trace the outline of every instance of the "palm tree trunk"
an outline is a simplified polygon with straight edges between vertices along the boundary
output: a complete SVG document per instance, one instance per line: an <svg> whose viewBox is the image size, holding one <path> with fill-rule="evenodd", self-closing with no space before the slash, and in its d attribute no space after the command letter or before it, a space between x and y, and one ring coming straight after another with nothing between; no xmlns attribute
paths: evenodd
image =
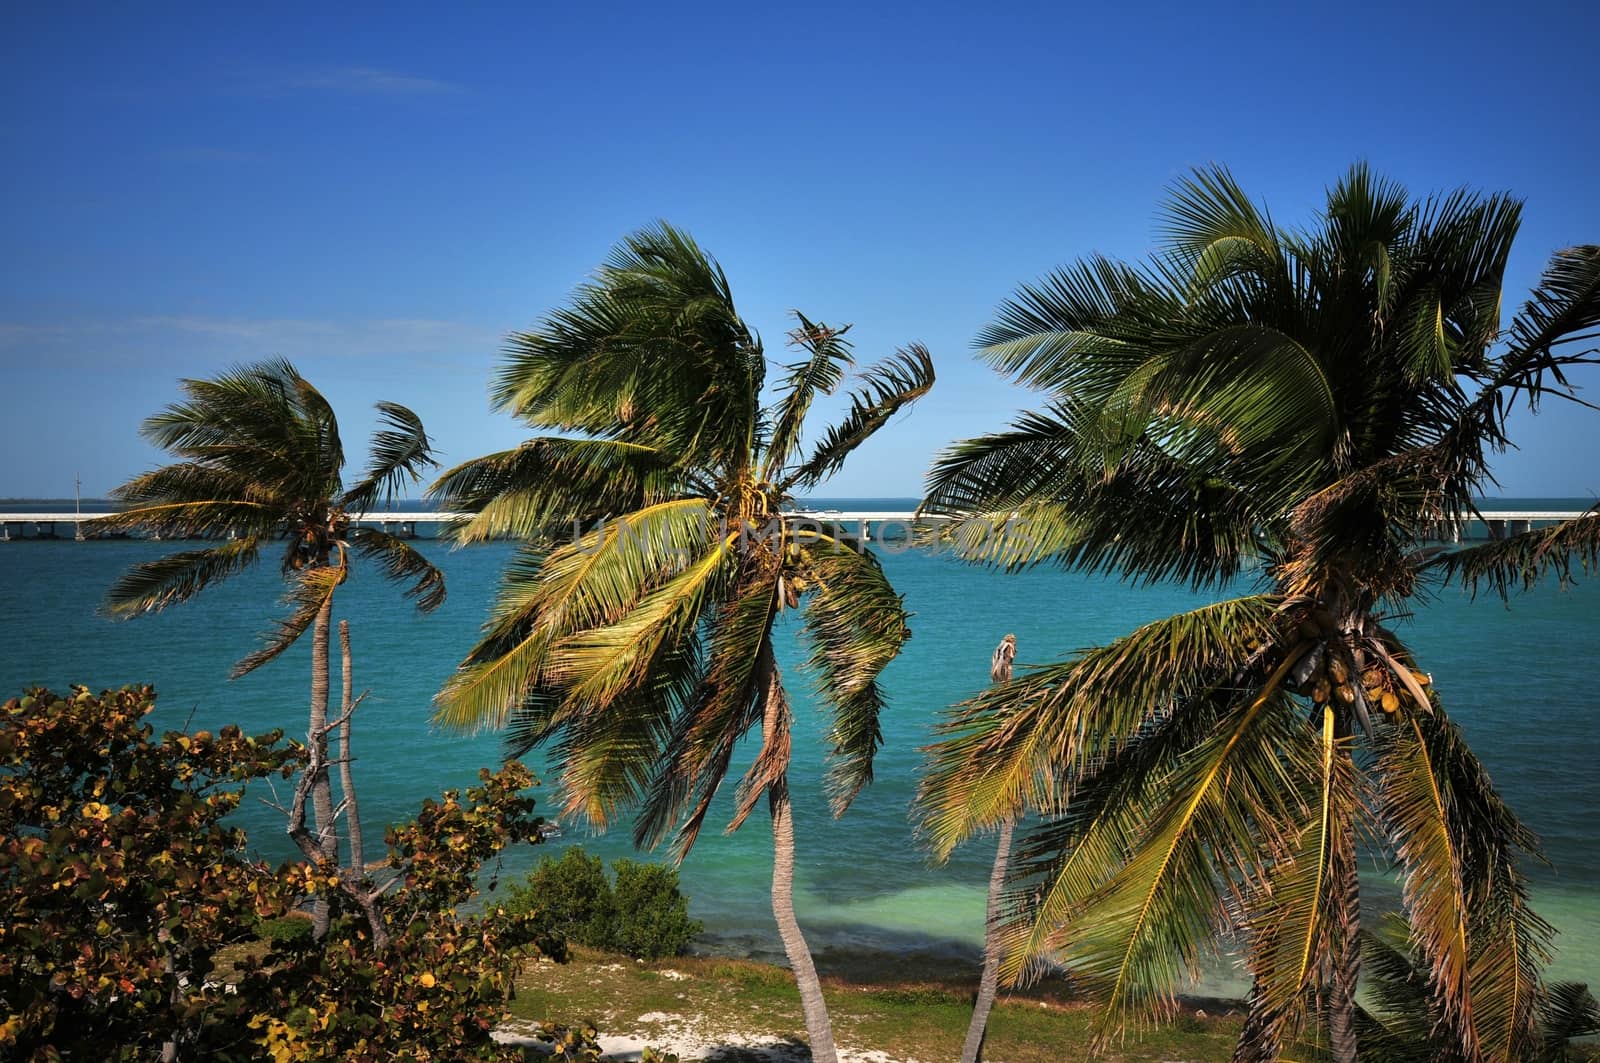
<svg viewBox="0 0 1600 1063"><path fill-rule="evenodd" d="M312 648L312 674L308 741L316 744L321 755L318 762L323 765L313 781L312 798L320 849L325 859L337 863L337 837L332 820L333 812L331 789L325 766L327 743L327 713L329 697L329 650L332 600L330 596L322 605L314 622ZM313 935L319 940L326 934L330 916L328 902L324 894L317 894L313 909Z"/></svg>
<svg viewBox="0 0 1600 1063"><path fill-rule="evenodd" d="M791 805L785 772L779 774L768 786L769 807L772 823L774 858L771 896L775 921L798 988L814 1063L837 1063L837 1054L825 1001L812 956L796 919L793 903L794 841ZM763 695L763 740L765 748L772 748L785 708L785 696L778 671L769 646L763 651L768 679Z"/></svg>
<svg viewBox="0 0 1600 1063"><path fill-rule="evenodd" d="M997 851L989 882L986 916L985 958L977 996L961 1056L962 1063L976 1063L980 1060L988 1018L996 998L998 983L998 969L1002 957L998 931L1000 901L1013 840L1014 820L1007 819L1000 824Z"/></svg>
<svg viewBox="0 0 1600 1063"><path fill-rule="evenodd" d="M358 879L365 873L364 851L359 810L353 777L351 747L353 691L352 657L348 621L341 619L339 625L342 673L342 688L340 738L340 778L349 842L350 865Z"/></svg>
<svg viewBox="0 0 1600 1063"><path fill-rule="evenodd" d="M1000 824L996 856L991 872L986 906L984 963L977 996L962 1052L961 1063L976 1063L980 1060L988 1019L994 1003L998 986L998 968L1002 957L998 931L1000 902L1012 845L1014 820L1008 819ZM997 684L1011 680L1016 650L1015 634L1007 634L992 654L990 671L991 681Z"/></svg>
<svg viewBox="0 0 1600 1063"><path fill-rule="evenodd" d="M1360 968L1360 921L1357 859L1355 849L1355 826L1353 809L1346 807L1340 813L1341 822L1330 871L1333 894L1330 914L1335 928L1335 950L1328 1002L1329 1014L1328 1021L1330 1053L1333 1063L1357 1063L1356 994ZM1341 718L1339 726L1341 740L1348 738L1350 727L1347 719ZM1345 744L1341 756L1349 757L1349 747Z"/></svg>

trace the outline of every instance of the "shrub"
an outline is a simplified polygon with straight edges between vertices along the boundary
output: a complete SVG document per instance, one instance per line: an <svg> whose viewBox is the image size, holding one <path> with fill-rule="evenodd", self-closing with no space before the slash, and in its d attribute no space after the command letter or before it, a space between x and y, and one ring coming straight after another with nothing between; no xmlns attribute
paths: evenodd
<svg viewBox="0 0 1600 1063"><path fill-rule="evenodd" d="M283 917L259 920L256 926L256 933L261 939L281 948L300 948L309 947L313 941L313 922L301 914L294 913Z"/></svg>
<svg viewBox="0 0 1600 1063"><path fill-rule="evenodd" d="M655 959L680 954L704 925L688 917L688 900L680 893L678 872L673 867L622 860L614 861L615 886L607 877L601 860L574 845L559 860L545 859L528 875L526 885L512 885L506 909L515 912L539 912L570 942L598 949L623 952L636 958Z"/></svg>
<svg viewBox="0 0 1600 1063"><path fill-rule="evenodd" d="M156 738L144 719L155 703L152 689L143 686L94 695L78 687L65 697L37 689L0 707L0 998L8 1015L0 1031L0 1054L12 1058L153 1057L161 1046L198 1039L205 1013L198 1003L217 948L245 936L255 920L283 916L292 896L271 870L244 857L245 834L223 822L240 803L245 782L292 769L297 752L277 745L280 733L248 738L236 727Z"/></svg>
<svg viewBox="0 0 1600 1063"><path fill-rule="evenodd" d="M581 847L571 846L557 860L546 856L528 876L525 885L511 885L506 905L508 911L518 913L539 911L554 931L569 941L592 948L612 950L616 947L617 914L613 892L600 859L586 853Z"/></svg>
<svg viewBox="0 0 1600 1063"><path fill-rule="evenodd" d="M37 690L0 708L0 1004L0 1058L148 1059L170 1044L179 1058L367 1061L523 1058L491 1040L524 957L539 951L562 957L564 947L538 913L510 913L495 904L476 917L457 917L456 909L476 895L479 868L511 843L537 840L539 823L524 792L533 779L520 764L480 774L481 786L424 802L416 820L390 830L388 868L375 883L324 864L291 863L274 870L246 859L244 832L221 821L240 804L244 783L275 773L290 775L304 752L273 734L248 739L236 729L155 737L143 719L154 707L154 693L147 687L93 695L78 687L67 698ZM252 928L272 944L265 959L244 958L236 985L216 982L211 955L221 946L250 937ZM317 892L329 895L333 921L317 945L301 944L288 913ZM573 1035L570 1053L588 1050L589 1038ZM384 929L388 944L375 945L373 926Z"/></svg>
<svg viewBox="0 0 1600 1063"><path fill-rule="evenodd" d="M621 859L612 863L616 878L614 892L617 913L616 948L636 958L656 959L680 954L703 928L702 922L689 918L687 899L680 892L678 871L672 867Z"/></svg>

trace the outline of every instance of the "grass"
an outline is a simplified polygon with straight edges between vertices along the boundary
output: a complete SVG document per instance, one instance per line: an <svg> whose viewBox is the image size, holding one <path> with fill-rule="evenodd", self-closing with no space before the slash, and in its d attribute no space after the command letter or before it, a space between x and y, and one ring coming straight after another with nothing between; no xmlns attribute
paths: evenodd
<svg viewBox="0 0 1600 1063"><path fill-rule="evenodd" d="M804 1027L797 993L787 969L749 961L710 957L685 957L648 964L580 949L569 964L531 963L520 981L513 1011L521 1020L592 1025L604 1034L633 1035L659 1047L683 1040L721 1049L713 1057L725 1063L766 1058L737 1046L773 1042L803 1043ZM957 1057L966 1032L976 975L943 962L929 978L886 977L882 970L836 970L824 976L824 988L840 1048L874 1053L875 1061L943 1061ZM1066 997L1064 985L1054 982L1024 993L1002 996L991 1017L984 1058L992 1063L1052 1063L1089 1056L1092 1010ZM1114 1046L1101 1058L1113 1061L1229 1061L1241 1021L1232 1007L1212 1004L1210 1010L1186 1008L1171 1021Z"/></svg>

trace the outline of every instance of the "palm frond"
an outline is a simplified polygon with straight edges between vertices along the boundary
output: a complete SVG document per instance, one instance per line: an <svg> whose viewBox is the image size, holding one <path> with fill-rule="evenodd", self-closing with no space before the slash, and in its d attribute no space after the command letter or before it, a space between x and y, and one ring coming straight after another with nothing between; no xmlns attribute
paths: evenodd
<svg viewBox="0 0 1600 1063"><path fill-rule="evenodd" d="M1457 583L1474 595L1485 585L1495 594L1507 601L1513 592L1531 590L1550 574L1554 574L1564 589L1574 582L1574 566L1586 574L1600 567L1600 506L1594 506L1579 517L1484 544L1446 552L1429 562L1429 567L1439 570L1445 583Z"/></svg>
<svg viewBox="0 0 1600 1063"><path fill-rule="evenodd" d="M618 440L539 437L512 449L468 461L443 473L428 492L444 506L475 514L467 523L450 531L457 543L469 543L505 536L531 538L572 533L573 528L639 510L680 495L685 473L668 456L650 446Z"/></svg>
<svg viewBox="0 0 1600 1063"><path fill-rule="evenodd" d="M507 755L519 757L554 740L550 753L562 794L562 814L579 816L598 829L606 829L621 809L636 804L648 791L675 719L695 701L706 673L699 640L691 635L669 646L655 657L646 680L604 705L570 698L557 688L536 689L513 713L507 728Z"/></svg>
<svg viewBox="0 0 1600 1063"><path fill-rule="evenodd" d="M1115 572L1150 582L1177 579L1202 587L1229 579L1262 551L1259 535L1273 526L1275 513L1221 471L1190 465L1133 431L1079 402L1056 403L1045 413L1025 413L1011 431L961 442L942 453L929 475L927 493L919 512L950 516L939 532L940 541L965 559L1019 569L1046 561L1081 570Z"/></svg>
<svg viewBox="0 0 1600 1063"><path fill-rule="evenodd" d="M371 441L369 465L363 478L341 497L341 507L351 512L368 511L381 504L387 506L399 491L409 484L419 483L424 471L437 465L432 445L419 417L408 408L392 402L383 401L375 404L380 416L380 426Z"/></svg>
<svg viewBox="0 0 1600 1063"><path fill-rule="evenodd" d="M263 646L240 660L233 668L232 677L238 678L275 659L293 645L313 624L318 614L331 599L336 589L346 578L348 571L342 557L338 564L308 568L300 572L293 580L282 602L290 609L289 614L278 621L277 626L263 636Z"/></svg>
<svg viewBox="0 0 1600 1063"><path fill-rule="evenodd" d="M1271 1054L1263 1050L1299 1030L1306 1019L1305 1008L1315 991L1324 985L1324 960L1339 955L1342 899L1338 894L1345 869L1338 866L1344 854L1354 850L1354 839L1347 837L1360 799L1349 739L1337 736L1334 710L1325 704L1318 742L1320 771L1306 819L1285 858L1275 862L1258 888L1246 892L1242 906L1249 939L1247 965L1253 977L1251 1030L1264 1057Z"/></svg>
<svg viewBox="0 0 1600 1063"><path fill-rule="evenodd" d="M776 572L752 561L710 628L706 678L694 703L679 716L635 824L634 841L642 847L655 848L671 834L674 859L681 861L693 847L740 738L762 720L762 696L769 678L764 667L772 624L780 603Z"/></svg>
<svg viewBox="0 0 1600 1063"><path fill-rule="evenodd" d="M1300 653L1289 654L1253 697L1228 714L1217 728L1167 773L1139 780L1140 800L1123 800L1090 822L1074 844L1086 855L1068 868L1070 875L1048 884L1046 901L1030 914L1044 932L1009 944L1028 946L1005 961L1012 973L1040 957L1039 946L1072 969L1087 991L1105 1001L1097 1022L1099 1037L1170 1007L1176 985L1197 970L1216 937L1230 878L1260 874L1262 853L1277 851L1288 841L1280 835L1281 825L1296 822L1298 795L1284 793L1282 756L1296 748L1288 737L1301 721L1280 686ZM1041 920L1047 904L1065 918Z"/></svg>
<svg viewBox="0 0 1600 1063"><path fill-rule="evenodd" d="M909 634L907 610L873 554L843 542L818 542L803 549L798 573L806 582L804 633L811 646L809 665L815 677L817 694L833 714L828 737L832 758L826 779L834 816L841 815L864 786L871 782L874 756L882 741L880 718L885 701L878 680L885 667L898 655Z"/></svg>
<svg viewBox="0 0 1600 1063"><path fill-rule="evenodd" d="M577 632L616 623L653 589L675 578L695 560L703 557L718 528L706 500L690 498L660 503L627 515L554 550L524 549L505 575L481 639L435 697L434 720L448 727L467 730L500 726L529 693L547 683L548 656L557 640Z"/></svg>
<svg viewBox="0 0 1600 1063"><path fill-rule="evenodd" d="M994 685L957 706L936 728L937 742L926 749L928 757L918 795L920 828L940 861L973 832L991 828L1028 807L1047 810L1068 798L1057 779L1084 773L1161 720L1184 709L1189 702L1245 680L1258 649L1278 639L1272 623L1278 600L1269 596L1252 596L1220 602L1150 623L1105 646L1079 652L1066 661L1023 672L1008 682Z"/></svg>
<svg viewBox="0 0 1600 1063"><path fill-rule="evenodd" d="M415 599L419 612L431 612L444 602L446 596L445 575L408 543L397 537L373 528L355 528L348 535L353 547L361 556L374 559L382 565L386 578L398 582L410 581L411 585L404 590L406 596Z"/></svg>
<svg viewBox="0 0 1600 1063"><path fill-rule="evenodd" d="M1509 350L1500 360L1500 377L1511 381L1513 398L1518 390L1525 390L1534 404L1549 388L1544 379L1547 372L1558 387L1568 387L1564 370L1576 364L1594 363L1596 347L1557 350L1564 344L1596 340L1592 331L1600 327L1600 245L1589 244L1556 251L1533 294L1511 325Z"/></svg>
<svg viewBox="0 0 1600 1063"><path fill-rule="evenodd" d="M1543 1042L1542 1049L1547 1059L1559 1060L1572 1041L1583 1038L1592 1038L1600 1034L1600 1003L1583 983L1564 981L1550 984L1541 1008L1540 1030Z"/></svg>
<svg viewBox="0 0 1600 1063"><path fill-rule="evenodd" d="M851 395L851 406L843 420L829 429L804 463L786 473L778 489L780 494L808 489L840 470L849 454L890 421L894 416L927 393L934 385L935 373L931 356L922 344L911 344L862 373L861 384Z"/></svg>
<svg viewBox="0 0 1600 1063"><path fill-rule="evenodd" d="M1523 1059L1534 1035L1540 970L1548 961L1550 929L1528 906L1526 882L1518 865L1521 853L1538 853L1536 840L1505 805L1436 700L1428 708L1405 707L1398 725L1380 732L1378 811L1405 870L1403 897L1416 944L1426 962L1437 1011L1463 1053L1498 1060Z"/></svg>
<svg viewBox="0 0 1600 1063"><path fill-rule="evenodd" d="M1184 258L1196 290L1208 288L1242 271L1257 275L1283 272L1283 256L1280 238L1265 210L1253 203L1225 167L1199 168L1173 186L1160 223L1160 231L1169 247Z"/></svg>
<svg viewBox="0 0 1600 1063"><path fill-rule="evenodd" d="M260 540L252 535L203 550L181 552L133 565L118 578L107 593L104 608L112 616L126 616L159 611L169 605L187 600L205 588L243 570L256 561L259 553Z"/></svg>
<svg viewBox="0 0 1600 1063"><path fill-rule="evenodd" d="M84 532L90 535L124 531L141 531L163 538L182 539L244 534L248 537L270 536L280 523L281 509L276 506L226 497L142 505L84 523Z"/></svg>
<svg viewBox="0 0 1600 1063"><path fill-rule="evenodd" d="M1079 391L1077 374L1085 364L1106 361L1131 367L1144 362L1144 352L1136 345L1106 331L1120 307L1146 299L1154 290L1149 280L1130 267L1097 255L1076 264L1058 269L1037 284L1025 285L997 310L996 321L981 329L976 341L979 355L1023 386L1064 395Z"/></svg>
<svg viewBox="0 0 1600 1063"><path fill-rule="evenodd" d="M835 328L813 322L795 310L798 327L790 333L791 343L810 356L786 366L788 373L781 391L772 433L763 462L763 479L772 482L797 452L805 418L817 396L832 394L843 380L845 372L853 363L851 344L844 337L850 326Z"/></svg>
<svg viewBox="0 0 1600 1063"><path fill-rule="evenodd" d="M683 232L663 223L628 236L599 270L594 281L576 291L569 307L550 314L535 332L513 334L492 392L495 403L533 426L621 439L654 447L694 465L713 467L747 461L758 414L758 400L765 369L760 343L737 314L722 268Z"/></svg>
<svg viewBox="0 0 1600 1063"><path fill-rule="evenodd" d="M630 604L625 613L611 623L583 627L557 640L552 647L543 673L548 681L562 688L567 699L602 707L640 685L649 683L659 654L680 644L698 625L706 608L715 606L738 571L738 550L732 537L713 542L704 554L676 575Z"/></svg>

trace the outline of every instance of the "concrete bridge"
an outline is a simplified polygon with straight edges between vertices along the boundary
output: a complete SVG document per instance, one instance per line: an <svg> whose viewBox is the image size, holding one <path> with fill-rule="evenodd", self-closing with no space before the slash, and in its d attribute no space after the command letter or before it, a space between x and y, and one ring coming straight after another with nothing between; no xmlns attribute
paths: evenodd
<svg viewBox="0 0 1600 1063"><path fill-rule="evenodd" d="M1502 538L1583 515L1583 511L1530 510L1484 512L1481 517L1466 517L1440 522L1431 530L1432 541L1453 542ZM915 523L936 523L948 518L935 516L918 519L913 511L865 510L810 510L791 513L790 517L843 525L865 540L906 538ZM20 512L0 514L0 543L23 538L63 538L61 528L80 541L85 539L83 526L90 521L115 515L108 512L76 513ZM434 529L471 518L471 513L446 511L416 512L386 511L354 514L354 523L381 528L405 538L417 537L420 528Z"/></svg>

